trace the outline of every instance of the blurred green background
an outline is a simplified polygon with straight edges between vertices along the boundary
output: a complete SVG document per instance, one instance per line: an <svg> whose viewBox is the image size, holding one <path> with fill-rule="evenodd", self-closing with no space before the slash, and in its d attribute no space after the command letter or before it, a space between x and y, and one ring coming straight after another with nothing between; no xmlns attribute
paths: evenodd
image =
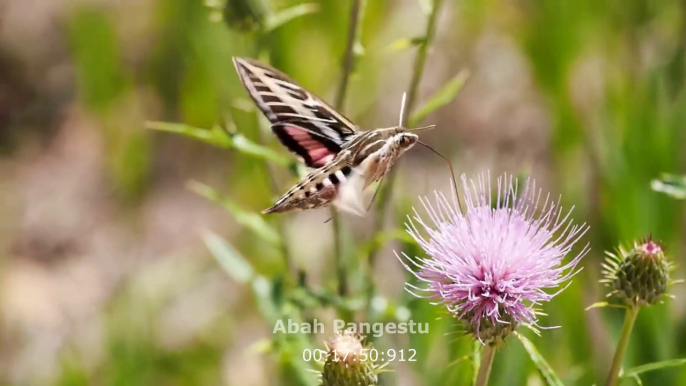
<svg viewBox="0 0 686 386"><path fill-rule="evenodd" d="M296 267L303 269L308 285L324 291L335 288L332 236L326 209L265 218L254 216L296 180L287 167L263 159L180 136L146 129L147 120L178 122L202 128L225 127L289 157L263 127L236 76L231 56L260 57L331 103L340 76L349 20L350 1L262 1L264 17L251 18L247 1L153 0L5 0L0 6L0 322L0 384L17 385L307 385L307 364L297 363L303 347L323 348L324 335L298 342L273 340L270 310L284 285L283 242L263 243L278 228ZM445 0L417 97L419 105L465 68L471 78L453 101L430 114L422 123L438 125L422 139L451 158L458 173L528 173L573 211L576 221L591 225L583 241L592 247L572 285L545 308L542 326L562 326L530 337L567 385L587 385L604 380L622 321L621 310L583 310L606 294L597 283L602 252L651 234L663 242L678 267L675 277L684 277L685 203L651 190L651 181L664 173L686 174L686 2L677 0L609 1ZM357 59L344 111L363 128L387 127L396 124L401 96L408 87L417 38L425 32L427 0L366 0ZM384 244L376 263L377 298L386 302L376 317L383 321L406 317L431 323L431 334L419 336L387 336L375 342L378 348L416 348L417 363L391 363L383 381L395 385L450 385L470 383L472 342L456 333L455 323L439 308L404 293L405 273L392 252L422 253L402 240ZM629 347L627 366L686 356L686 295L683 284L672 289L677 299L642 311ZM449 174L441 159L416 147L400 161L387 229L399 228L419 196L450 189ZM491 385L544 384L519 342L513 340L496 356ZM344 253L352 273L359 270L372 231L371 220L342 216ZM241 282L241 274L227 274L204 243L215 253L244 258L265 281ZM644 385L686 385L686 368L646 373ZM333 318L333 308L299 306L305 317ZM224 209L187 188L189 179L197 182L190 187L224 199ZM353 277L351 302L365 284Z"/></svg>

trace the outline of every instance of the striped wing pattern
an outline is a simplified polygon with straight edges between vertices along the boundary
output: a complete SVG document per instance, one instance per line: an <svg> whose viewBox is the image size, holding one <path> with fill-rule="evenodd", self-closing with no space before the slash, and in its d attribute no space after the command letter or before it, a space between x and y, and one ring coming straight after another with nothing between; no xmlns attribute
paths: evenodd
<svg viewBox="0 0 686 386"><path fill-rule="evenodd" d="M317 168L324 166L338 154L348 139L358 133L355 125L324 102L301 87L281 72L250 59L242 58L234 58L234 64L244 86L256 104L271 123L273 131L282 144L302 159L307 166Z"/></svg>
<svg viewBox="0 0 686 386"><path fill-rule="evenodd" d="M296 185L275 202L273 206L262 212L266 214L317 208L326 206L335 199L342 185L346 183L353 172L353 168L345 162L333 162L319 169L314 171L305 177Z"/></svg>

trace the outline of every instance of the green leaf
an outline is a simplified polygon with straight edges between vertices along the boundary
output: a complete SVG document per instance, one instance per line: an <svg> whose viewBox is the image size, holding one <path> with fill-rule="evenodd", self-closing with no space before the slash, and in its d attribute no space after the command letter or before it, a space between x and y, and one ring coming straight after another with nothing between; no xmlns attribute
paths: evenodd
<svg viewBox="0 0 686 386"><path fill-rule="evenodd" d="M376 249L380 248L384 245L395 240L407 243L415 243L415 241L406 231L398 229L393 229L386 231L378 232L370 241L360 247L360 256L368 256L370 251Z"/></svg>
<svg viewBox="0 0 686 386"><path fill-rule="evenodd" d="M277 232L261 215L243 210L240 206L211 187L196 181L189 181L186 186L196 193L220 205L229 212L234 219L241 225L255 233L259 238L278 248L281 244L281 240Z"/></svg>
<svg viewBox="0 0 686 386"><path fill-rule="evenodd" d="M527 352L534 363L545 380L547 385L554 386L564 386L559 378L547 362L538 351L533 343L525 337L517 332L514 333L522 343Z"/></svg>
<svg viewBox="0 0 686 386"><path fill-rule="evenodd" d="M265 318L272 323L270 327L272 327L281 314L279 310L272 300L272 282L263 276L261 275L256 275L252 282L252 287L258 309Z"/></svg>
<svg viewBox="0 0 686 386"><path fill-rule="evenodd" d="M210 144L222 148L231 148L246 154L271 161L282 166L289 167L292 162L267 147L257 144L241 134L232 131L230 132L219 126L215 126L210 129L199 128L187 124L153 121L146 122L146 127L150 129L174 133L184 135Z"/></svg>
<svg viewBox="0 0 686 386"><path fill-rule="evenodd" d="M255 303L263 316L272 323L275 323L280 314L279 310L272 300L272 293L273 283L263 276L256 273L250 263L245 259L241 253L222 237L210 231L204 231L202 237L211 254L219 262L221 266L235 281L243 284L250 283L252 287L255 298Z"/></svg>
<svg viewBox="0 0 686 386"><path fill-rule="evenodd" d="M213 129L210 130L179 123L152 121L148 121L146 124L146 128L154 130L169 132L184 135L201 141L206 142L218 147L227 148L231 147L231 141L227 133L222 130L218 132Z"/></svg>
<svg viewBox="0 0 686 386"><path fill-rule="evenodd" d="M628 308L624 305L610 303L605 301L606 302L597 302L591 305L585 309L586 311L591 309L598 308L603 308L607 307L614 308Z"/></svg>
<svg viewBox="0 0 686 386"><path fill-rule="evenodd" d="M317 362L313 361L306 362L303 358L303 350L312 348L312 342L309 335L300 333L298 334L287 334L281 344L281 363L288 368L289 372L290 380L289 384L295 384L305 386L313 386L320 385L319 379L320 370ZM295 322L301 322L303 321L294 316Z"/></svg>
<svg viewBox="0 0 686 386"><path fill-rule="evenodd" d="M267 147L257 144L241 134L233 133L231 135L232 143L232 147L246 154L252 155L263 159L271 161L281 166L290 167L294 162L284 157Z"/></svg>
<svg viewBox="0 0 686 386"><path fill-rule="evenodd" d="M431 14L433 10L434 6L433 1L431 0L419 0L419 4L423 14L427 16Z"/></svg>
<svg viewBox="0 0 686 386"><path fill-rule="evenodd" d="M420 123L424 118L439 108L451 102L462 88L469 76L469 70L462 70L446 84L425 103L413 113L408 123L410 127L414 127Z"/></svg>
<svg viewBox="0 0 686 386"><path fill-rule="evenodd" d="M396 52L403 51L410 48L418 46L424 43L426 39L425 37L417 37L413 38L404 38L398 39L392 42L386 49L386 51L391 52Z"/></svg>
<svg viewBox="0 0 686 386"><path fill-rule="evenodd" d="M252 281L255 277L255 271L249 262L245 259L241 253L237 250L227 241L222 237L210 231L204 231L202 237L208 249L213 256L219 263L224 270L236 281L240 283L246 283Z"/></svg>
<svg viewBox="0 0 686 386"><path fill-rule="evenodd" d="M275 349L273 340L271 339L264 338L256 341L248 346L246 350L247 353L262 354L272 353Z"/></svg>
<svg viewBox="0 0 686 386"><path fill-rule="evenodd" d="M675 359L657 362L652 363L639 366L624 371L621 377L634 377L640 374L651 371L672 367L677 367L686 364L686 358L679 359Z"/></svg>
<svg viewBox="0 0 686 386"><path fill-rule="evenodd" d="M643 382L642 381L638 375L634 375L634 376L630 377L636 382L637 386L643 386Z"/></svg>
<svg viewBox="0 0 686 386"><path fill-rule="evenodd" d="M686 175L680 176L669 174L663 174L660 179L656 179L651 182L651 188L658 192L664 193L674 198L679 199L686 199Z"/></svg>
<svg viewBox="0 0 686 386"><path fill-rule="evenodd" d="M317 12L319 9L318 4L308 3L304 4L299 4L276 12L267 17L265 29L267 31L271 31L296 18L309 14Z"/></svg>

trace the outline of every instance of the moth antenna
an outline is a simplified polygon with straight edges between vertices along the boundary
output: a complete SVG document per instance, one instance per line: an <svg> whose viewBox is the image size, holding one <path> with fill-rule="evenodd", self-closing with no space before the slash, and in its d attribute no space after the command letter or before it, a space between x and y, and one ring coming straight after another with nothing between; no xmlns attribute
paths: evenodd
<svg viewBox="0 0 686 386"><path fill-rule="evenodd" d="M421 141L417 142L430 150L437 155L444 159L448 165L449 168L452 176L453 188L455 192L458 202L459 208L460 206L461 209L462 205L458 188L454 171L452 164L449 159L434 149L432 147Z"/></svg>
<svg viewBox="0 0 686 386"><path fill-rule="evenodd" d="M406 103L406 92L403 92L402 98L401 101L401 106L399 116L399 127L403 127L403 120Z"/></svg>
<svg viewBox="0 0 686 386"><path fill-rule="evenodd" d="M435 128L436 126L434 123L433 125L429 125L417 128L408 129L411 131L416 131L429 130Z"/></svg>

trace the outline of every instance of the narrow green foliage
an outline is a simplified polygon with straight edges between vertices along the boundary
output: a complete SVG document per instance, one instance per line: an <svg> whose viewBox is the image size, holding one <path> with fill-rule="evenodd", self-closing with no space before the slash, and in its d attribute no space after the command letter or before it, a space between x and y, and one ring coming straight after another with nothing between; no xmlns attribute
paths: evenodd
<svg viewBox="0 0 686 386"><path fill-rule="evenodd" d="M265 32L269 32L283 25L292 20L310 14L316 13L319 9L318 4L312 3L306 3L304 4L300 4L281 10L274 12L267 17L265 27Z"/></svg>
<svg viewBox="0 0 686 386"><path fill-rule="evenodd" d="M564 386L564 385L553 369L543 357L532 342L521 334L515 331L514 334L520 341L526 350L533 362L536 366L547 385L552 386Z"/></svg>
<svg viewBox="0 0 686 386"><path fill-rule="evenodd" d="M412 114L407 127L415 127L429 115L434 112L439 108L452 102L455 98L466 82L469 76L469 70L462 70L431 97Z"/></svg>
<svg viewBox="0 0 686 386"><path fill-rule="evenodd" d="M681 175L681 176L670 174L664 174L658 179L656 179L651 182L651 188L655 191L663 193L677 199L686 199L686 175Z"/></svg>
<svg viewBox="0 0 686 386"><path fill-rule="evenodd" d="M264 146L257 144L241 134L227 131L219 126L215 126L210 129L200 128L185 124L154 121L150 121L145 124L148 129L175 133L190 137L210 144L222 148L229 148L237 150L242 153L263 159L286 167L290 166L293 162L270 149Z"/></svg>
<svg viewBox="0 0 686 386"><path fill-rule="evenodd" d="M414 38L404 38L398 39L391 43L386 49L389 52L398 52L402 51L424 44L426 38L422 37L416 37Z"/></svg>
<svg viewBox="0 0 686 386"><path fill-rule="evenodd" d="M237 250L227 241L222 237L210 231L205 231L202 237L208 249L215 259L219 262L221 266L236 282L245 283L252 281L256 276L254 269L241 253Z"/></svg>
<svg viewBox="0 0 686 386"><path fill-rule="evenodd" d="M630 378L628 377L634 378L641 374L646 372L669 368L674 367L678 367L686 365L686 357L681 359L676 359L657 362L638 366L632 368L625 371L621 374L621 377Z"/></svg>
<svg viewBox="0 0 686 386"><path fill-rule="evenodd" d="M276 230L266 221L264 216L244 210L239 205L229 198L222 195L218 191L211 187L196 181L189 181L186 186L196 193L218 204L228 211L235 220L241 225L245 227L254 233L262 240L276 247L280 247L281 240Z"/></svg>
<svg viewBox="0 0 686 386"><path fill-rule="evenodd" d="M596 308L624 308L628 307L626 305L616 304L604 301L605 302L597 302L587 307L585 310L590 310Z"/></svg>

